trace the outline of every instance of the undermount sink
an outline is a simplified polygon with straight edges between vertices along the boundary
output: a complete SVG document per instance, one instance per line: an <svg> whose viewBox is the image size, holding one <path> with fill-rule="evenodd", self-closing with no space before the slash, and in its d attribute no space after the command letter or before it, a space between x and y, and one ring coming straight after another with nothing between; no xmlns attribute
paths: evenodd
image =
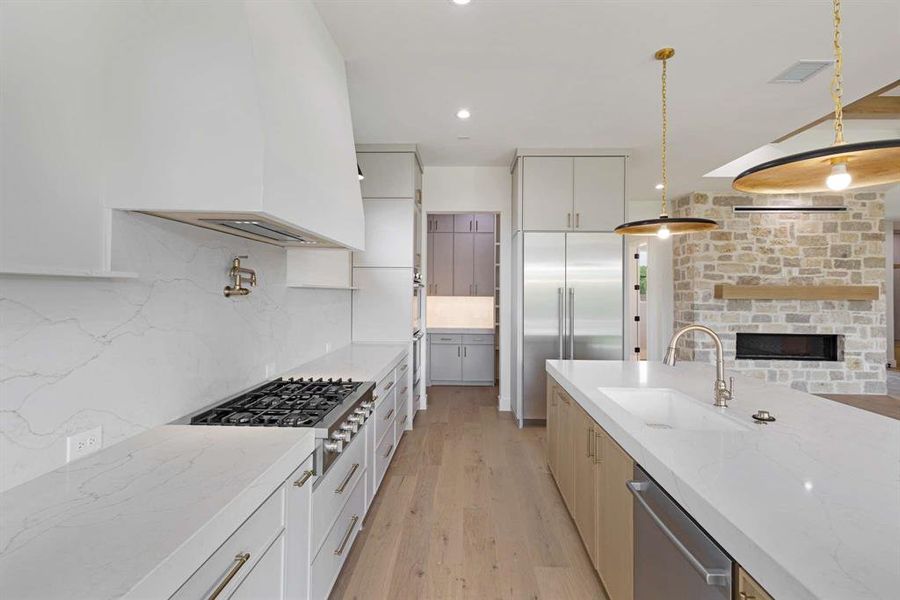
<svg viewBox="0 0 900 600"><path fill-rule="evenodd" d="M695 431L747 431L747 426L723 414L711 404L707 407L699 401L676 390L667 388L599 388L599 391L652 428Z"/></svg>

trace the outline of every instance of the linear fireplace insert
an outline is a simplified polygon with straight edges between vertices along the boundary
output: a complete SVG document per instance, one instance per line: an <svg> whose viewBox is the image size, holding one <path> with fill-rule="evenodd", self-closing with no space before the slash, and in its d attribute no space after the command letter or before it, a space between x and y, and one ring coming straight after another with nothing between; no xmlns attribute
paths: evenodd
<svg viewBox="0 0 900 600"><path fill-rule="evenodd" d="M767 333L737 333L736 342L736 359L788 360L827 361L843 361L843 336L827 334L789 334Z"/></svg>

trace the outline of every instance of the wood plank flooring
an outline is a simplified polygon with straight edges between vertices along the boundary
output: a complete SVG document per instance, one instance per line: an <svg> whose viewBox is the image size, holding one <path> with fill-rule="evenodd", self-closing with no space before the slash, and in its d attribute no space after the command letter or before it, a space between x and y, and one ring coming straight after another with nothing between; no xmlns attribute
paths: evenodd
<svg viewBox="0 0 900 600"><path fill-rule="evenodd" d="M412 431L405 435L332 593L331 599L487 599L500 598L563 599L606 599L589 559L545 464L545 427L517 428L510 413L498 413L496 387L433 387L428 390L429 409L418 413Z"/></svg>

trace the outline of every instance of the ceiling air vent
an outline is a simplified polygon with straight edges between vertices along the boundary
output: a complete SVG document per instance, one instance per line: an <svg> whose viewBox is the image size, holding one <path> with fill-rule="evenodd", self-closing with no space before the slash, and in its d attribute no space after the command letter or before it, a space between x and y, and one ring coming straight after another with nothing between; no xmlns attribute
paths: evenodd
<svg viewBox="0 0 900 600"><path fill-rule="evenodd" d="M839 213L848 211L847 206L733 206L733 213L801 213L805 214L812 213Z"/></svg>
<svg viewBox="0 0 900 600"><path fill-rule="evenodd" d="M279 242L296 242L312 244L315 243L304 238L286 229L278 228L272 224L259 221L251 220L211 219L201 219L201 221L241 231Z"/></svg>
<svg viewBox="0 0 900 600"><path fill-rule="evenodd" d="M833 60L800 60L786 69L770 81L770 83L803 83L816 74L827 67L833 64Z"/></svg>

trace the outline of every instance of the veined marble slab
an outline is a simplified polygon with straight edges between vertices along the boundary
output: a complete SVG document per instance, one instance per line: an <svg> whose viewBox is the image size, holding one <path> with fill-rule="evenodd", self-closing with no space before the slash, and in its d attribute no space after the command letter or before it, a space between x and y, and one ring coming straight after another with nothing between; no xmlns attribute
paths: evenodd
<svg viewBox="0 0 900 600"><path fill-rule="evenodd" d="M140 598L165 592L167 598L191 575L314 450L314 435L310 429L206 427L169 425L155 428L0 494L0 597L12 600L61 598L98 600L126 596Z"/></svg>
<svg viewBox="0 0 900 600"><path fill-rule="evenodd" d="M681 363L672 368L660 363L617 361L554 361L547 361L547 371L728 553L777 599L894 600L900 589L900 421L881 416L784 387L741 376L735 376L735 397L723 411L747 424L748 430L730 432L666 430L649 427L601 392L600 387L673 388L711 405L715 369L707 364ZM769 410L778 421L760 426L749 417L759 409Z"/></svg>

